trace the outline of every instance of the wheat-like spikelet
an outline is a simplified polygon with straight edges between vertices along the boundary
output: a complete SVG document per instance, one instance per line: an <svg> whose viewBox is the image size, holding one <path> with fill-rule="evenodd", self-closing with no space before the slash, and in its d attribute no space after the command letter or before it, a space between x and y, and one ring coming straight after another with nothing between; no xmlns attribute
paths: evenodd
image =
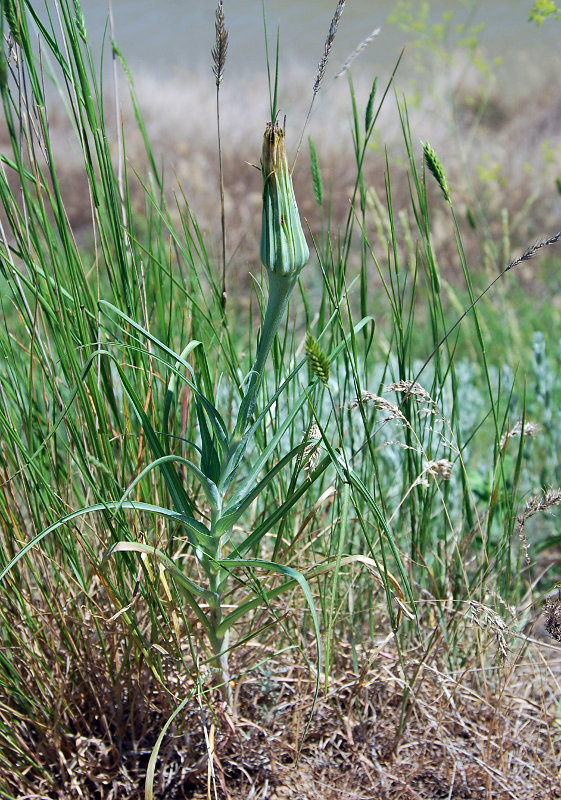
<svg viewBox="0 0 561 800"><path fill-rule="evenodd" d="M330 26L327 38L324 47L324 52L318 66L318 71L313 88L313 98L317 93L324 76L329 56L345 4L346 0L338 0L337 6L334 13Z"/></svg>
<svg viewBox="0 0 561 800"><path fill-rule="evenodd" d="M321 439L321 433L318 425L314 423L311 426L305 438L308 443L303 452L301 458L304 470L309 474L316 468L320 460L320 454L319 443Z"/></svg>
<svg viewBox="0 0 561 800"><path fill-rule="evenodd" d="M213 70L216 80L216 86L219 87L222 80L226 60L228 45L228 33L225 24L222 0L220 0L217 7L215 17L215 22L216 40L215 45L211 52L213 63Z"/></svg>
<svg viewBox="0 0 561 800"><path fill-rule="evenodd" d="M428 142L422 142L424 157L427 167L431 173L432 173L440 187L448 203L451 203L449 186L441 163L434 150Z"/></svg>
<svg viewBox="0 0 561 800"><path fill-rule="evenodd" d="M74 4L75 20L77 30L83 42L86 43L87 39L87 33L85 20L81 5L80 0L74 0Z"/></svg>
<svg viewBox="0 0 561 800"><path fill-rule="evenodd" d="M19 16L21 12L16 0L3 0L2 4L2 8L12 36L15 42L21 43Z"/></svg>
<svg viewBox="0 0 561 800"><path fill-rule="evenodd" d="M323 204L323 187L320 167L316 150L311 135L308 139L310 154L310 162L311 168L313 189L316 202L320 208Z"/></svg>
<svg viewBox="0 0 561 800"><path fill-rule="evenodd" d="M329 380L330 368L329 360L327 356L320 347L318 343L312 335L308 333L306 339L305 348L305 352L309 368L312 373L321 380L324 385L327 385Z"/></svg>

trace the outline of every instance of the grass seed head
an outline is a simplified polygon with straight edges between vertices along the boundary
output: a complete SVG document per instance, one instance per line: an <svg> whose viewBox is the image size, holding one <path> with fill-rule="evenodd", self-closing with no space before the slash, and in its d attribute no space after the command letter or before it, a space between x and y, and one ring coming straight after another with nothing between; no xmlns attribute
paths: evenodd
<svg viewBox="0 0 561 800"><path fill-rule="evenodd" d="M324 385L328 385L330 370L330 366L328 357L323 351L314 337L309 332L306 338L305 351L308 364L310 370L315 376L319 378Z"/></svg>
<svg viewBox="0 0 561 800"><path fill-rule="evenodd" d="M213 72L215 76L217 89L222 82L228 47L228 31L226 28L222 0L219 1L215 14L215 30L216 36L215 45L211 52L213 63Z"/></svg>
<svg viewBox="0 0 561 800"><path fill-rule="evenodd" d="M426 468L426 472L435 478L440 477L445 481L450 479L453 467L453 463L447 459L438 459L427 463Z"/></svg>
<svg viewBox="0 0 561 800"><path fill-rule="evenodd" d="M329 56L337 31L344 8L346 0L338 0L338 1L330 26L327 38L324 47L324 52L318 66L318 70L313 88L314 98L318 91L324 76Z"/></svg>
<svg viewBox="0 0 561 800"><path fill-rule="evenodd" d="M451 203L449 186L441 163L434 150L428 142L424 142L422 143L425 162L428 169L432 173L440 187L448 203Z"/></svg>
<svg viewBox="0 0 561 800"><path fill-rule="evenodd" d="M321 432L317 424L313 423L311 426L306 436L306 440L308 443L302 454L302 461L304 470L309 474L315 470L319 463L320 459L320 451L318 445L321 440Z"/></svg>
<svg viewBox="0 0 561 800"><path fill-rule="evenodd" d="M561 642L561 596L556 597L548 597L544 604L545 626L551 637Z"/></svg>
<svg viewBox="0 0 561 800"><path fill-rule="evenodd" d="M262 264L271 272L286 277L297 276L309 259L309 251L304 234L296 201L284 143L285 130L276 122L272 122L267 125L264 137L261 164L263 179L263 202L261 244L260 251Z"/></svg>
<svg viewBox="0 0 561 800"><path fill-rule="evenodd" d="M21 44L20 15L22 13L20 8L15 0L6 0L2 3L2 7L1 11L3 11L11 34L16 43Z"/></svg>

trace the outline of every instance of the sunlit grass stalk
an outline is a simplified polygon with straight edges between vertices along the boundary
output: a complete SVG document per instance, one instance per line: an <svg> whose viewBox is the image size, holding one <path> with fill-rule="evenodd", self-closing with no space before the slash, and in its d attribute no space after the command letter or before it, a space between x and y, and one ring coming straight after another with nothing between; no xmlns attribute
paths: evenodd
<svg viewBox="0 0 561 800"><path fill-rule="evenodd" d="M216 82L216 113L218 148L220 195L222 250L222 284L221 299L222 309L226 308L227 297L226 284L226 230L224 184L220 116L220 88L223 78L228 46L228 32L225 24L222 0L219 1L215 15L215 22L216 42L212 52L213 62L213 70Z"/></svg>

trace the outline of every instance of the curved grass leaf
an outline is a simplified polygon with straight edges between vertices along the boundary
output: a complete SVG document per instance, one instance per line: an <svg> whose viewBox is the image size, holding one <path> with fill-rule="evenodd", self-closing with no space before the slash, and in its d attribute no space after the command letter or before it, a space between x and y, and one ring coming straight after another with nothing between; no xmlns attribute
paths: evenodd
<svg viewBox="0 0 561 800"><path fill-rule="evenodd" d="M253 485L256 477L288 429L308 398L308 393L304 389L299 397L293 402L289 411L266 447L263 449L230 502L232 504L244 496ZM272 395L252 426L246 432L240 441L226 464L227 473L220 479L219 488L225 487L232 479L243 457L246 447L272 406L282 394L301 369L306 363L306 359L302 359L294 368L284 381L276 392ZM329 355L328 358L330 363L334 361L346 347L351 338L350 333ZM373 319L369 315L360 320L353 328L353 334L357 333ZM332 315L332 319L338 313L337 311Z"/></svg>
<svg viewBox="0 0 561 800"><path fill-rule="evenodd" d="M157 459L143 469L135 478L125 491L122 496L116 509L119 510L121 502L124 501L136 485L141 481L144 476L157 467L166 462L176 462L182 464L187 467L189 471L193 473L198 480L204 492L206 497L213 509L219 508L220 502L220 497L216 485L194 464L186 458L176 455L166 455Z"/></svg>
<svg viewBox="0 0 561 800"><path fill-rule="evenodd" d="M325 456L307 480L301 484L295 492L251 533L241 544L233 548L233 552L243 556L256 546L271 528L278 522L283 519L288 512L298 501L302 496L309 492L311 486L315 481L319 479L327 467L331 465L331 460L329 456Z"/></svg>
<svg viewBox="0 0 561 800"><path fill-rule="evenodd" d="M112 546L103 556L102 563L116 552L136 552L153 556L167 569L187 595L189 603L201 623L212 639L213 629L210 621L193 596L198 595L209 601L215 600L212 592L203 588L190 579L160 550L148 544L126 541L128 542L119 542Z"/></svg>
<svg viewBox="0 0 561 800"><path fill-rule="evenodd" d="M187 356L191 353L194 348L201 344L198 340L193 340L184 348L175 364L175 368L169 381L164 404L163 421L163 429L165 433L168 429L169 414L175 394L177 379L178 377L185 378L179 371L179 365L186 365L192 375L192 369L186 360Z"/></svg>
<svg viewBox="0 0 561 800"><path fill-rule="evenodd" d="M173 712L164 725L160 733L152 750L146 771L145 790L145 800L153 800L154 796L154 778L156 765L161 745L169 727L174 720L181 712L196 693L197 689L194 686L179 705Z"/></svg>
<svg viewBox="0 0 561 800"><path fill-rule="evenodd" d="M226 569L239 567L250 568L260 568L268 571L277 572L288 577L299 585L310 610L316 642L316 675L314 696L310 716L306 725L302 739L303 742L312 719L319 693L321 665L321 639L319 621L308 582L303 574L291 567L274 562L253 558L247 559L225 558L217 562L221 567ZM216 634L220 637L224 622L217 627Z"/></svg>
<svg viewBox="0 0 561 800"><path fill-rule="evenodd" d="M232 528L241 515L249 506L261 493L271 481L283 468L297 457L309 443L305 441L300 443L289 451L267 474L256 486L243 497L236 496L236 500L227 505L217 521L215 528L215 533L220 534Z"/></svg>
<svg viewBox="0 0 561 800"><path fill-rule="evenodd" d="M178 521L187 529L190 540L195 547L208 545L212 540L205 526L193 519L187 518L179 512L155 505L132 501L122 503L113 502L97 504L80 509L64 516L32 538L27 544L22 547L4 568L0 574L0 582L6 576L17 563L41 541L50 534L73 520L87 514L103 511L113 511L119 505L121 509L127 509L159 514Z"/></svg>
<svg viewBox="0 0 561 800"><path fill-rule="evenodd" d="M340 459L330 443L328 437L324 436L322 430L322 441L337 472L341 480L349 483L357 490L373 513L388 542L399 572L405 592L412 607L416 608L413 594L396 542L384 516L374 498L356 473ZM316 418L316 422L321 429L319 422Z"/></svg>
<svg viewBox="0 0 561 800"><path fill-rule="evenodd" d="M142 403L125 374L120 364L112 353L106 350L100 349L91 354L80 374L80 381L84 380L95 361L103 356L107 357L112 360L144 430L151 449L156 458L161 458L166 455L146 414ZM169 463L163 463L161 469L174 503L182 513L193 519L193 507L176 472L170 468ZM76 398L79 390L77 384L72 391L63 411L55 421L49 433L30 457L29 461L23 464L22 468L31 464L40 451L44 449L65 418Z"/></svg>

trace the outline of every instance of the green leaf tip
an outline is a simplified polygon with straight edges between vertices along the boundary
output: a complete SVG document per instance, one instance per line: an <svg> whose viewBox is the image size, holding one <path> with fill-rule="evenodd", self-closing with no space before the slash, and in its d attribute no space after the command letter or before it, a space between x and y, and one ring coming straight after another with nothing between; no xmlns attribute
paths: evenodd
<svg viewBox="0 0 561 800"><path fill-rule="evenodd" d="M421 142L423 149L425 162L427 167L434 177L439 185L444 195L447 202L451 203L449 186L441 163L434 150L428 142Z"/></svg>
<svg viewBox="0 0 561 800"><path fill-rule="evenodd" d="M269 122L265 131L261 162L263 181L263 200L261 241L260 254L263 265L271 272L284 277L296 277L309 259L309 249L305 238L295 197L284 144L285 130L276 122Z"/></svg>

